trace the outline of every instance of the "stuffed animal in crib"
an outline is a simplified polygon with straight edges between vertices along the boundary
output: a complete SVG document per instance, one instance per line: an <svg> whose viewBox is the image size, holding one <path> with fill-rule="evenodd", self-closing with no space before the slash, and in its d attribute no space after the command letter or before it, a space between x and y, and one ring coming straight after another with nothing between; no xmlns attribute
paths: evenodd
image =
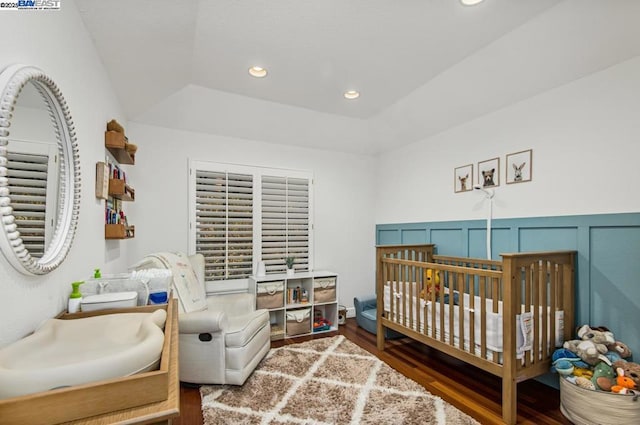
<svg viewBox="0 0 640 425"><path fill-rule="evenodd" d="M434 299L438 299L440 292L440 276L439 271L435 271L432 269L425 269L424 276L425 288L422 289L420 293L420 297L427 301L432 299L431 294L435 292Z"/></svg>

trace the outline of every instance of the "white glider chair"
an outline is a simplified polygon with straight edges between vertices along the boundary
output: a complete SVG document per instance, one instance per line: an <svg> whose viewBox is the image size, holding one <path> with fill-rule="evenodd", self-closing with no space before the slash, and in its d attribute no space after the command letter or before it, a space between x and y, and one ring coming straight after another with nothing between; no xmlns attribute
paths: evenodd
<svg viewBox="0 0 640 425"><path fill-rule="evenodd" d="M256 310L254 295L246 293L206 296L204 280L204 257L200 254L188 256L183 253L162 252L148 255L131 268L138 270L156 268L170 269L173 273L173 291L179 302L179 367L180 381L198 384L223 384L242 385L270 349L270 325L268 310Z"/></svg>

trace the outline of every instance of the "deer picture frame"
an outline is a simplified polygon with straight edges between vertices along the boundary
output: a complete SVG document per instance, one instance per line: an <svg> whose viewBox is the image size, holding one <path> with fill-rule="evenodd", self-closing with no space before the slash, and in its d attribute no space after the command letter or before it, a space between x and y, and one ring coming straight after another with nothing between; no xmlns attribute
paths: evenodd
<svg viewBox="0 0 640 425"><path fill-rule="evenodd" d="M506 158L505 170L506 182L508 184L528 182L532 180L532 149L508 154Z"/></svg>
<svg viewBox="0 0 640 425"><path fill-rule="evenodd" d="M468 164L470 165L461 166L454 169L454 192L456 193L469 191L473 190L474 179L473 174L473 164Z"/></svg>

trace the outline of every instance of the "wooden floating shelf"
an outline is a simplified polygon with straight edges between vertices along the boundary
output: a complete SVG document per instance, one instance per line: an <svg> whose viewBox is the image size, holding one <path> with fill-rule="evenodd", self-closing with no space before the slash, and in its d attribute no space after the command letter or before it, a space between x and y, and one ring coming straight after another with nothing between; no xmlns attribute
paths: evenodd
<svg viewBox="0 0 640 425"><path fill-rule="evenodd" d="M109 195L117 199L124 201L135 201L135 190L124 182L124 180L120 179L109 179Z"/></svg>
<svg viewBox="0 0 640 425"><path fill-rule="evenodd" d="M135 237L135 226L126 226L123 224L105 224L105 239L127 239Z"/></svg>
<svg viewBox="0 0 640 425"><path fill-rule="evenodd" d="M114 157L120 164L135 164L135 155L130 153L126 149L126 145L124 135L125 134L114 131L105 131L105 147Z"/></svg>

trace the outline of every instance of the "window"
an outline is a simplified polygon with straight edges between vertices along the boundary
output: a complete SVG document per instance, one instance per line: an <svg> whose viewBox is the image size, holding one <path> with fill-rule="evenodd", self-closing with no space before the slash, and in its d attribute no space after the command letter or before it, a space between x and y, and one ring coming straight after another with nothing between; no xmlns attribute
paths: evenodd
<svg viewBox="0 0 640 425"><path fill-rule="evenodd" d="M295 257L294 269L299 270L309 270L309 179L299 178L262 175L262 229L261 233L262 259L265 263L267 273L279 272L284 273L286 269L285 258L291 256Z"/></svg>
<svg viewBox="0 0 640 425"><path fill-rule="evenodd" d="M58 172L57 157L57 145L46 143L10 140L11 148L7 153L7 175L11 201L11 205L20 237L31 255L36 258L42 257L48 244L52 237L57 210Z"/></svg>
<svg viewBox="0 0 640 425"><path fill-rule="evenodd" d="M295 258L295 270L312 270L312 224L311 205L312 181L310 173L300 171L243 166L200 161L190 161L189 205L190 211L189 251L203 254L205 258L205 280L211 284L209 291L224 291L245 290L248 286L247 278L255 272L259 261L265 261L267 273L281 273L285 271L285 258L291 256Z"/></svg>

